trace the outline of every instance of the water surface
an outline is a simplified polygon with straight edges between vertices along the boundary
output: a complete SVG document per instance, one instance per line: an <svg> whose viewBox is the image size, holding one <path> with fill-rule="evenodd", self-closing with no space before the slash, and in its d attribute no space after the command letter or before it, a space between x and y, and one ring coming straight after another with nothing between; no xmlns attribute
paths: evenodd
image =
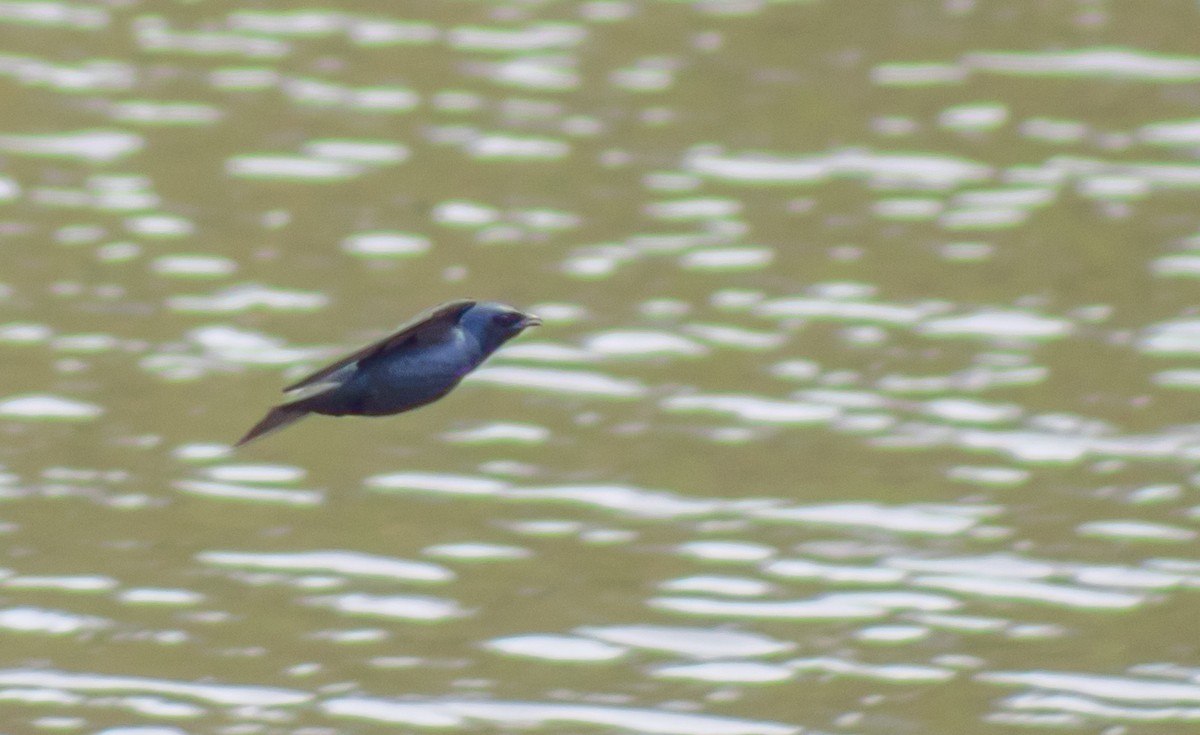
<svg viewBox="0 0 1200 735"><path fill-rule="evenodd" d="M1076 732L1177 733L1200 718L1200 670L1192 634L1200 575L1197 545L1200 223L1200 106L1195 3L820 2L594 0L580 3L387 3L267 9L234 4L0 2L0 432L0 725L10 731L161 735L514 730L715 735ZM465 296L500 299L541 313L546 325L509 346L444 402L383 421L316 418L235 454L229 448L289 380L440 301Z"/></svg>

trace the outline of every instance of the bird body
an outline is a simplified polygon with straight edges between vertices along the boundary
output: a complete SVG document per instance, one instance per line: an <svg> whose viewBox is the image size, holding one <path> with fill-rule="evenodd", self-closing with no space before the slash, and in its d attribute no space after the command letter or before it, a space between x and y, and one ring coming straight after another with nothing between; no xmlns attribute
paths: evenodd
<svg viewBox="0 0 1200 735"><path fill-rule="evenodd" d="M285 401L274 408L234 446L239 446L291 424L309 414L378 416L402 413L436 401L448 393L504 343L528 327L541 324L538 318L497 303L461 300L449 302L424 313L387 337L369 345L315 372L285 389Z"/></svg>
<svg viewBox="0 0 1200 735"><path fill-rule="evenodd" d="M305 396L301 388L297 397L312 412L335 416L348 415L383 416L410 410L438 399L453 389L464 376L480 364L484 357L472 339L460 330L448 330L443 340L362 360L333 374L325 382L314 384L322 387L315 395ZM323 389L329 382L336 386L331 390Z"/></svg>

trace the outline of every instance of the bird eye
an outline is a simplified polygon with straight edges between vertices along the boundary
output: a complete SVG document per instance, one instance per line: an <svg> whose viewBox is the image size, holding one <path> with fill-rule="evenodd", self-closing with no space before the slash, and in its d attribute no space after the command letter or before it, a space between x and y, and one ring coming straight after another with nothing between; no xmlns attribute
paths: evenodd
<svg viewBox="0 0 1200 735"><path fill-rule="evenodd" d="M493 317L493 323L501 327L509 328L515 325L522 319L522 315L517 312L504 312Z"/></svg>

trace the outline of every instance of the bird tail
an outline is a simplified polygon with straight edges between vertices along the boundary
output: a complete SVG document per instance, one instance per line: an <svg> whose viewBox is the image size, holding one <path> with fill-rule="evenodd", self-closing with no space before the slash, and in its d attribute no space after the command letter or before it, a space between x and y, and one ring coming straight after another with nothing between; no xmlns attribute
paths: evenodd
<svg viewBox="0 0 1200 735"><path fill-rule="evenodd" d="M285 404L272 408L266 416L247 432L233 447L240 447L260 437L283 428L301 419L310 413L307 409Z"/></svg>

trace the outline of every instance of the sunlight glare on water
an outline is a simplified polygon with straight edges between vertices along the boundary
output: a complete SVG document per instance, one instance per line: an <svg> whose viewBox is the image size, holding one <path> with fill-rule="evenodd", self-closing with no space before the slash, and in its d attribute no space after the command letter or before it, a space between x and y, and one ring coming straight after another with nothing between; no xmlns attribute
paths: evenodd
<svg viewBox="0 0 1200 735"><path fill-rule="evenodd" d="M836 2L732 0L363 4L342 8L19 0L0 3L0 357L5 380L0 396L0 731L150 735L533 730L714 735L1078 732L1176 734L1200 719L1200 671L1191 634L1200 575L1197 278L1200 274L1200 112L1195 3ZM230 446L294 380L442 300L497 299L539 314L545 324L512 342L437 405L385 420L317 417L250 447Z"/></svg>

